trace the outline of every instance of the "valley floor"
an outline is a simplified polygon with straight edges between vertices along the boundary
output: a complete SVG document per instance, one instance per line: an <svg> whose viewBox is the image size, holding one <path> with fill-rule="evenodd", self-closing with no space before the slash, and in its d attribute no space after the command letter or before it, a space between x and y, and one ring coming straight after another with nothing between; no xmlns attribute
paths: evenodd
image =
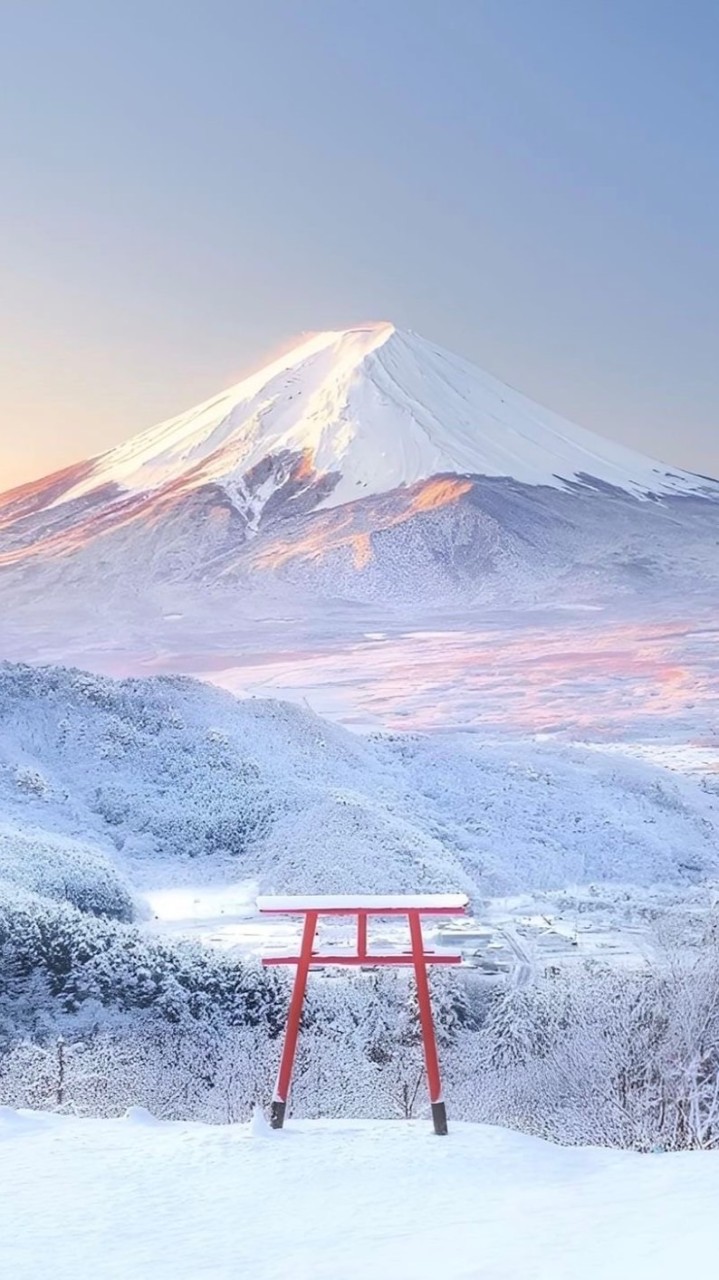
<svg viewBox="0 0 719 1280"><path fill-rule="evenodd" d="M678 1274L707 1275L719 1248L719 1153L638 1154L600 1149L561 1148L520 1134L491 1127L455 1123L447 1140L435 1138L426 1122L293 1122L279 1135L257 1119L249 1125L220 1127L158 1122L139 1110L118 1121L87 1120L0 1109L0 1274L16 1280L147 1280L441 1280L673 1280Z"/></svg>

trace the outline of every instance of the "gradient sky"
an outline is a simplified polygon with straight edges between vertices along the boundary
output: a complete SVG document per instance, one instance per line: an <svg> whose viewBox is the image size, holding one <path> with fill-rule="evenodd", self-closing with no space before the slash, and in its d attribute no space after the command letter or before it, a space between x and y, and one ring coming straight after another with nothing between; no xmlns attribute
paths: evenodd
<svg viewBox="0 0 719 1280"><path fill-rule="evenodd" d="M569 418L677 464L719 476L719 76L719 5L711 0L221 0L0 0L0 489L89 455L228 386L293 334L385 317L450 347Z"/></svg>

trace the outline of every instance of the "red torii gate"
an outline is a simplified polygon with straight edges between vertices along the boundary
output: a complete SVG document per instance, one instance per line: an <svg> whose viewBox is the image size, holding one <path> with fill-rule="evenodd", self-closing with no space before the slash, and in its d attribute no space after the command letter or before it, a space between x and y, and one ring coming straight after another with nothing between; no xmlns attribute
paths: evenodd
<svg viewBox="0 0 719 1280"><path fill-rule="evenodd" d="M427 963L453 965L461 964L461 956L425 952L420 919L423 915L450 916L465 914L468 902L465 895L346 895L278 896L258 898L258 909L263 914L304 916L300 955L265 957L263 965L297 965L280 1065L271 1108L271 1126L276 1129L282 1128L285 1117L308 974L311 967L331 965L364 966L413 966L415 971L424 1051L434 1129L437 1135L447 1134L446 1108L443 1099L427 972ZM371 954L367 948L367 924L369 917L407 916L412 952L384 955ZM318 954L313 950L319 916L355 916L357 920L357 944L355 953Z"/></svg>

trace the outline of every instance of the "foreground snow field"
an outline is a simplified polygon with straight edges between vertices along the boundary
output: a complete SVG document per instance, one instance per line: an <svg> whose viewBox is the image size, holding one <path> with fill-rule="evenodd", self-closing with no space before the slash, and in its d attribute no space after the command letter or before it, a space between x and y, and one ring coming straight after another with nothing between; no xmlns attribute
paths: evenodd
<svg viewBox="0 0 719 1280"><path fill-rule="evenodd" d="M408 1280L627 1280L673 1280L678 1275L708 1275L719 1246L719 1153L649 1154L559 1147L520 1134L486 1126L454 1124L447 1140L436 1139L424 1122L293 1122L279 1135L258 1124L222 1127L158 1122L139 1110L120 1120L100 1121L0 1109L0 1275L17 1280L146 1280Z"/></svg>

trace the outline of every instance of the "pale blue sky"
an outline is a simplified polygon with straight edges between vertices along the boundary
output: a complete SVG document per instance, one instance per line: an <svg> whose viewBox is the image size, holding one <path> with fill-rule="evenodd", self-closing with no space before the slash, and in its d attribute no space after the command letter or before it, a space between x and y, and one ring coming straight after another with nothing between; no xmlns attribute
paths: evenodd
<svg viewBox="0 0 719 1280"><path fill-rule="evenodd" d="M385 317L461 353L574 420L679 464L719 475L719 398L716 373L719 320L719 4L707 0L204 0L0 0L0 293L0 481L7 485L97 451L222 389L294 333Z"/></svg>

